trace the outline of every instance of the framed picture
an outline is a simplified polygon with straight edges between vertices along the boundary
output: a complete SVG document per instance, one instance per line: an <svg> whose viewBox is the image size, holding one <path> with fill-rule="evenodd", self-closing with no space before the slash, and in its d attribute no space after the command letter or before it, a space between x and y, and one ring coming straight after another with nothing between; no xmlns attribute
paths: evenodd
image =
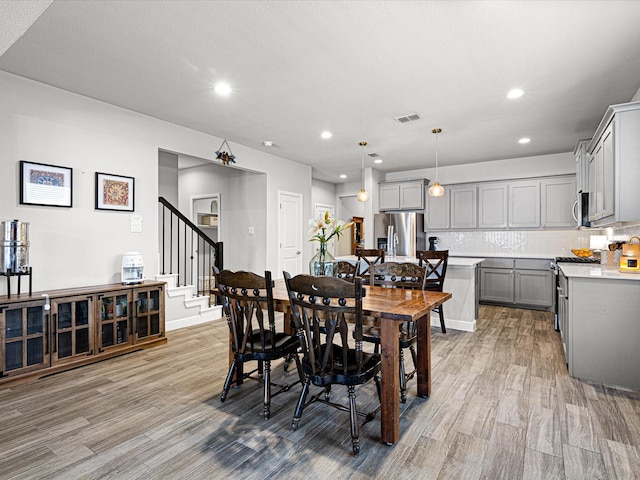
<svg viewBox="0 0 640 480"><path fill-rule="evenodd" d="M129 211L130 212L134 211L134 178L125 176L96 172L96 209L107 210Z"/></svg>
<svg viewBox="0 0 640 480"><path fill-rule="evenodd" d="M53 206L60 207L72 207L72 168L62 167L53 165L36 163L24 161L20 161L20 203L28 205Z"/></svg>

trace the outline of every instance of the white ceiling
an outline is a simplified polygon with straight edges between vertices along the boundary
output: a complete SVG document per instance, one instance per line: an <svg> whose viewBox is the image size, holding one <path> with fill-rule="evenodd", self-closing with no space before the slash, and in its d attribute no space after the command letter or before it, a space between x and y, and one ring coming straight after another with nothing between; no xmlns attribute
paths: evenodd
<svg viewBox="0 0 640 480"><path fill-rule="evenodd" d="M53 1L20 2L0 1L0 26L17 34L0 37L0 69L210 134L241 144L313 166L314 178L339 183L339 173L349 174L348 180L360 180L360 140L368 141L367 153L377 152L385 163L375 167L386 172L433 167L435 155L434 127L444 129L438 140L440 166L571 151L578 139L591 136L609 104L629 102L640 87L640 2L636 1L252 1ZM34 3L33 23L20 38L24 16L6 15L19 3ZM214 95L210 87L220 80L232 84L233 94L225 98ZM506 100L505 93L514 86L527 90L520 100ZM400 125L394 117L418 112L422 120ZM319 138L323 129L334 132L330 141ZM527 146L516 143L524 135L533 139ZM273 140L274 148L263 147L262 140Z"/></svg>

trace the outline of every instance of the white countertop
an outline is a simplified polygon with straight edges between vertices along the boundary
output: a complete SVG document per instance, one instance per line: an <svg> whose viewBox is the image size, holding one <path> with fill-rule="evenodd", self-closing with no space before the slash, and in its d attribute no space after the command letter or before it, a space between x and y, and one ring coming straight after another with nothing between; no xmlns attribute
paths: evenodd
<svg viewBox="0 0 640 480"><path fill-rule="evenodd" d="M448 267L465 267L467 268L474 267L486 259L483 258L461 257L449 256L448 261ZM385 256L385 261L403 263L405 262L416 263L418 258L409 256ZM341 261L345 261L353 263L357 260L357 257L353 255L345 256L336 257L336 260Z"/></svg>
<svg viewBox="0 0 640 480"><path fill-rule="evenodd" d="M623 273L619 271L617 267L603 267L597 264L577 264L561 263L557 265L567 277L582 278L597 278L619 280L640 281L640 273Z"/></svg>

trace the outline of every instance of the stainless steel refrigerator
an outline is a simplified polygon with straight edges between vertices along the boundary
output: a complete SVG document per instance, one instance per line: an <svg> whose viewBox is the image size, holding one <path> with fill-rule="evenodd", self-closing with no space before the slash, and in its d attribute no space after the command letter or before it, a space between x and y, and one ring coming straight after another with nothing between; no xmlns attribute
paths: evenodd
<svg viewBox="0 0 640 480"><path fill-rule="evenodd" d="M382 213L374 215L374 236L377 248L383 248L387 251L387 255L408 256L416 256L416 250L426 250L426 234L424 231L424 214L413 212L399 212L397 213Z"/></svg>

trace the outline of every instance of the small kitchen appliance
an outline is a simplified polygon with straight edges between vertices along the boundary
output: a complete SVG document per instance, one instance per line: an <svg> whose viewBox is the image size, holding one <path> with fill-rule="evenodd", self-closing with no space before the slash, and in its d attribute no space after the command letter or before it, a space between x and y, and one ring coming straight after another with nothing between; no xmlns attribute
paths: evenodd
<svg viewBox="0 0 640 480"><path fill-rule="evenodd" d="M620 256L619 271L622 273L640 273L640 237L633 236L629 241L629 243L624 243L622 246L622 255ZM637 243L632 243L634 239L639 241Z"/></svg>
<svg viewBox="0 0 640 480"><path fill-rule="evenodd" d="M126 252L122 258L122 283L126 285L141 283L143 282L143 270L144 268L142 255L138 252Z"/></svg>
<svg viewBox="0 0 640 480"><path fill-rule="evenodd" d="M437 245L439 241L438 237L428 237L429 245L429 250L431 251L435 251L437 250L436 245Z"/></svg>

